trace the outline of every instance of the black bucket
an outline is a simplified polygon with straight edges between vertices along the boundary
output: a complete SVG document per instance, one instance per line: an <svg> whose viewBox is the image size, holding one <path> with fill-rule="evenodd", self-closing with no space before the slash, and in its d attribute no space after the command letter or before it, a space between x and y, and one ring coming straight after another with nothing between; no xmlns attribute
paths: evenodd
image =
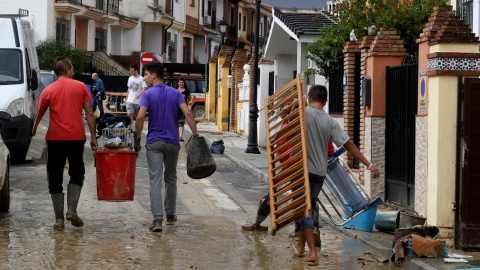
<svg viewBox="0 0 480 270"><path fill-rule="evenodd" d="M187 154L187 175L191 178L196 179L200 179L205 178L213 174L216 170L216 165L207 143L203 137L197 137L191 141Z"/></svg>

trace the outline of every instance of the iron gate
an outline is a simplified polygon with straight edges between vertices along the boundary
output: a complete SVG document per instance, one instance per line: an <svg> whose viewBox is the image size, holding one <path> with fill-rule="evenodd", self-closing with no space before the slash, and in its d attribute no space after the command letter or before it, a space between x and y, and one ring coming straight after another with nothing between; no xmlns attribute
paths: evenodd
<svg viewBox="0 0 480 270"><path fill-rule="evenodd" d="M414 204L415 166L415 116L417 109L418 67L418 63L386 68L386 105L385 158L386 200L394 205L405 207L413 208Z"/></svg>
<svg viewBox="0 0 480 270"><path fill-rule="evenodd" d="M337 57L338 65L333 71L330 75L329 84L328 103L329 101L329 114L343 114L343 104L344 100L343 89L344 64L344 55Z"/></svg>

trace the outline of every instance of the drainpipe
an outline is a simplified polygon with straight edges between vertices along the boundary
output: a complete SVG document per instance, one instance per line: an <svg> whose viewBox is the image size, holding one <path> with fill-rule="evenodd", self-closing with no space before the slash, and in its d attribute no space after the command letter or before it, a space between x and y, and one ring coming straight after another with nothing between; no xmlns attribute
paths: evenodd
<svg viewBox="0 0 480 270"><path fill-rule="evenodd" d="M173 25L173 19L168 27L166 27L164 35L164 51L162 57L163 59L163 55L165 55L164 62L166 58L166 54L167 40L167 32L169 28Z"/></svg>

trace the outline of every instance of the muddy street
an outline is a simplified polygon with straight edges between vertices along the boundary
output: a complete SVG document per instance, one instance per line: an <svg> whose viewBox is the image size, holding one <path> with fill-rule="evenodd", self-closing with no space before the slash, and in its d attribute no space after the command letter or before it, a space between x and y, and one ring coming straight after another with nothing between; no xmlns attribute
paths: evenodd
<svg viewBox="0 0 480 270"><path fill-rule="evenodd" d="M96 171L92 152L86 143L85 152L86 176L79 204L78 212L86 224L78 229L66 221L65 230L60 232L53 229L54 217L52 203L47 189L45 159L19 164L11 164L11 206L9 212L0 216L0 269L217 269L310 269L316 267L330 269L390 269L390 265L358 260L369 249L358 242L334 230L322 221L321 235L322 243L317 267L308 266L299 258L294 256L291 246L293 242L288 235L293 229L293 225L279 231L276 236L260 232L243 232L239 226L254 220L259 200L267 190L267 184L260 181L222 155L214 155L218 171L207 179L193 180L187 176L185 166L186 154L182 143L178 166L177 224L170 226L165 225L162 233L152 233L147 229L152 220L150 209L148 174L145 148L140 151L136 166L135 200L130 202L109 202L97 200ZM68 183L67 166L64 177L64 192ZM263 225L271 225L268 218Z"/></svg>

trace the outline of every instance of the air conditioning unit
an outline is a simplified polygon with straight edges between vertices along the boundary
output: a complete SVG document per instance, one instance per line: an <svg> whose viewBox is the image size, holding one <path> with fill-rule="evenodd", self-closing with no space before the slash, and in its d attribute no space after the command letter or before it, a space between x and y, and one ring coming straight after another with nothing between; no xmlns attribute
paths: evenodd
<svg viewBox="0 0 480 270"><path fill-rule="evenodd" d="M167 36L166 39L167 43L172 43L173 41L173 34L171 32L167 32Z"/></svg>
<svg viewBox="0 0 480 270"><path fill-rule="evenodd" d="M207 25L211 25L211 18L212 20L211 16L207 15L205 15L204 18L204 23L202 24Z"/></svg>

